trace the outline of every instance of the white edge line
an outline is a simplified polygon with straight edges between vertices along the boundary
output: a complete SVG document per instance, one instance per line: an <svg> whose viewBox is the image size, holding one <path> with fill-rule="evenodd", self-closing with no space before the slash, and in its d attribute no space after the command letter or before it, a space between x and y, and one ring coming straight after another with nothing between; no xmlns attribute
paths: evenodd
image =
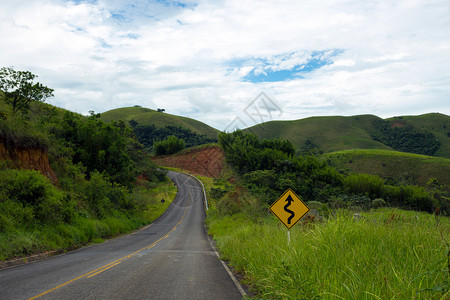
<svg viewBox="0 0 450 300"><path fill-rule="evenodd" d="M249 295L247 295L247 294L240 283L236 278L227 265L224 261L220 259L219 255L213 243L209 237L207 234L207 236L208 240L213 250L213 251L222 264L222 265L234 283L236 287L240 293L243 298Z"/></svg>
<svg viewBox="0 0 450 300"><path fill-rule="evenodd" d="M191 174L183 172L179 172L177 173L181 173L189 176L193 178L199 182L201 184L204 196L205 203L205 207L207 211L208 209L208 203L206 195L205 189L203 184L198 178ZM176 172L175 170L174 172Z"/></svg>
<svg viewBox="0 0 450 300"><path fill-rule="evenodd" d="M220 259L220 257L218 253L207 232L207 230L205 225L204 223L205 231L206 235L209 242L213 250L213 251L230 277L238 290L243 298L247 296L248 296L242 286L231 271L224 261ZM189 176L197 180L201 185L203 190L206 210L208 210L208 203L207 201L205 189L203 183L195 176L191 174L183 172L178 172Z"/></svg>

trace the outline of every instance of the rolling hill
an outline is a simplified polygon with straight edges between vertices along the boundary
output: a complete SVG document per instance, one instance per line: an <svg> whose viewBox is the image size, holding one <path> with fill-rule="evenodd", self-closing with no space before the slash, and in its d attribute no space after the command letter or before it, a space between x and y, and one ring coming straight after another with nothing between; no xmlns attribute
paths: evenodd
<svg viewBox="0 0 450 300"><path fill-rule="evenodd" d="M360 150L346 150L329 153L324 155L328 162L339 170L351 172L362 173L377 175L383 178L392 180L399 183L408 184L417 184L421 186L426 186L427 182L432 178L437 178L441 184L447 185L446 188L450 192L450 186L448 186L450 182L450 159L439 157L435 157L416 154L393 151L366 149Z"/></svg>
<svg viewBox="0 0 450 300"><path fill-rule="evenodd" d="M386 119L397 126L412 126L419 129L424 130L433 134L441 143L439 148L434 155L435 156L450 158L450 116L442 114L436 113L430 113L417 116L403 116Z"/></svg>
<svg viewBox="0 0 450 300"><path fill-rule="evenodd" d="M180 127L192 130L198 134L203 134L209 138L216 139L219 131L208 125L199 121L187 117L177 116L142 107L127 107L125 108L119 108L108 111L101 114L101 119L106 122L122 120L128 123L129 121L133 120L137 122L141 125L153 125L159 128L169 126Z"/></svg>
<svg viewBox="0 0 450 300"><path fill-rule="evenodd" d="M245 129L254 133L261 138L280 138L290 140L296 149L301 149L308 142L326 153L343 150L362 149L396 150L397 144L403 141L393 133L402 133L408 137L406 144L423 139L422 143L426 146L428 137L436 141L438 149L432 151L434 156L450 158L450 117L443 114L432 113L418 116L406 116L383 119L373 115L364 115L345 117L341 116L313 117L291 121L272 121L264 123ZM389 132L382 132L378 124L384 124Z"/></svg>

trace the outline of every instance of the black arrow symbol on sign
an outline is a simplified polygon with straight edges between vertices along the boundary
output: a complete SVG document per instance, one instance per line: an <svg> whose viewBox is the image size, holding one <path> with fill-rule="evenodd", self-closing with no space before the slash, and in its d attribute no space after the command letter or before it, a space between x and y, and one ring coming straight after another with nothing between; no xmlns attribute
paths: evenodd
<svg viewBox="0 0 450 300"><path fill-rule="evenodd" d="M287 222L288 224L292 224L291 223L292 218L295 216L295 213L291 210L288 208L294 200L292 199L291 195L288 195L287 199L285 200L287 203L284 207L284 209L286 212L292 214L290 215L292 216L288 217Z"/></svg>

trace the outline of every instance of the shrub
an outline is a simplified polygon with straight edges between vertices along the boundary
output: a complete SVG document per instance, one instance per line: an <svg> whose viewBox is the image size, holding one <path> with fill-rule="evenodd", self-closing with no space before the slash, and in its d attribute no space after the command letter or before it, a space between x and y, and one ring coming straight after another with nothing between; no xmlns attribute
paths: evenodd
<svg viewBox="0 0 450 300"><path fill-rule="evenodd" d="M381 198L377 198L372 201L372 207L375 208L379 208L385 206L386 202Z"/></svg>
<svg viewBox="0 0 450 300"><path fill-rule="evenodd" d="M327 204L319 201L308 201L307 203L308 207L312 210L315 210L318 214L322 216L327 217L329 216L329 209Z"/></svg>
<svg viewBox="0 0 450 300"><path fill-rule="evenodd" d="M0 201L0 232L6 232L15 228L23 226L27 224L32 224L34 217L33 208L28 206L24 206L22 203L11 200L10 199L0 198L3 201Z"/></svg>
<svg viewBox="0 0 450 300"><path fill-rule="evenodd" d="M228 193L219 200L216 206L220 214L225 215L232 215L237 213L242 209L243 205L242 204L241 195L239 191L236 191Z"/></svg>
<svg viewBox="0 0 450 300"><path fill-rule="evenodd" d="M352 174L348 176L343 180L344 185L350 193L361 194L365 194L363 195L378 197L382 195L384 190L384 183L383 179L379 177L374 175L364 174Z"/></svg>
<svg viewBox="0 0 450 300"><path fill-rule="evenodd" d="M64 217L63 211L66 204L64 202L64 193L51 184L47 178L36 171L28 170L2 170L0 173L0 188L4 198L22 205L24 209L32 211L35 219L42 223L53 223L62 221ZM15 211L19 211L17 204ZM12 208L11 203L8 208ZM20 222L20 217L18 217Z"/></svg>
<svg viewBox="0 0 450 300"><path fill-rule="evenodd" d="M168 137L168 138L164 140L159 142L155 142L154 145L155 155L167 155L175 153L185 148L185 144L183 140L178 138L177 137L172 135Z"/></svg>
<svg viewBox="0 0 450 300"><path fill-rule="evenodd" d="M319 210L322 206L324 203L317 201L308 201L307 204L310 209L312 209Z"/></svg>
<svg viewBox="0 0 450 300"><path fill-rule="evenodd" d="M107 180L99 172L95 171L96 172L91 173L91 179L85 183L83 190L83 194L85 195L87 203L90 209L93 214L99 217L105 216L107 212L111 207L110 202L107 196L110 188L110 186Z"/></svg>
<svg viewBox="0 0 450 300"><path fill-rule="evenodd" d="M386 190L386 195L390 200L394 204L395 204L412 209L427 211L431 212L437 204L430 193L426 189L422 187L410 185L404 186L389 186Z"/></svg>
<svg viewBox="0 0 450 300"><path fill-rule="evenodd" d="M117 184L113 184L111 188L109 190L107 194L107 196L109 200L114 206L117 209L129 210L133 210L135 207L133 203L130 199L130 194L126 188Z"/></svg>
<svg viewBox="0 0 450 300"><path fill-rule="evenodd" d="M219 187L215 188L216 187L212 187L209 192L209 197L213 198L214 199L219 199L226 193L226 189L223 189Z"/></svg>

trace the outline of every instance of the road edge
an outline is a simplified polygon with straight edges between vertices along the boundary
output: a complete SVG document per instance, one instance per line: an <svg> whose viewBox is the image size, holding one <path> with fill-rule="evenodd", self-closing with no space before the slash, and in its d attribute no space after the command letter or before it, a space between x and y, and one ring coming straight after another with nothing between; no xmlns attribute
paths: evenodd
<svg viewBox="0 0 450 300"><path fill-rule="evenodd" d="M233 273L227 265L220 257L218 252L215 246L208 233L205 222L204 223L204 229L209 243L213 251L229 276L233 282L243 298L248 297L247 293L242 286L239 281L234 275ZM198 181L201 185L203 190L204 200L206 210L208 210L208 204L206 196L206 192L203 184L200 179L199 179L195 176L191 174L183 172L178 172L189 176L193 178ZM205 216L206 218L206 214L205 212ZM172 171L175 172L177 171Z"/></svg>

